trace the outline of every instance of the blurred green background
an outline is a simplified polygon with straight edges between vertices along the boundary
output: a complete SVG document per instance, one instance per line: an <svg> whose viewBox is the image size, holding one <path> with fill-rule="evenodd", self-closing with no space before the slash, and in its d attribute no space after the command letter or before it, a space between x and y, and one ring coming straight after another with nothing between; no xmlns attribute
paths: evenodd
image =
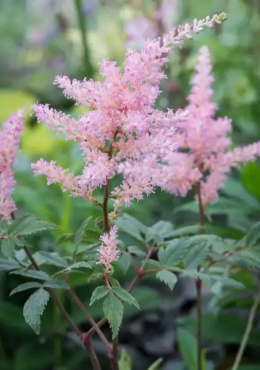
<svg viewBox="0 0 260 370"><path fill-rule="evenodd" d="M65 143L42 125L37 125L29 107L36 102L47 103L76 117L83 111L66 98L52 83L56 75L67 75L71 78L90 78L99 79L99 64L105 58L116 61L122 66L126 47L140 47L146 38L160 35L172 24L177 25L186 21L224 11L228 14L228 21L212 30L207 30L190 41L180 50L176 50L167 68L168 80L164 81L158 105L161 109L171 108L184 108L198 49L202 45L208 45L212 55L214 77L215 100L219 108L218 115L233 118L233 140L236 145L246 144L260 139L260 0L124 0L0 0L0 121L7 119L11 113L22 107L26 108L26 127L16 167L16 179L18 184L15 195L19 212L33 213L41 218L61 225L61 230L50 234L45 233L32 240L35 249L53 250L57 247L61 253L70 247L68 239L60 236L74 233L84 219L91 216L93 221L100 217L99 210L79 199L74 199L54 185L47 187L43 177L33 177L29 164L41 157L55 160L64 167L76 172L80 170L82 164L79 152L72 143ZM22 315L22 306L28 296L26 292L16 297L9 297L10 291L23 280L19 277L0 273L0 370L55 370L86 369L90 368L84 352L76 338L66 330L66 326L56 308L50 305L43 316L42 333L38 338L24 322ZM164 361L161 369L186 369L177 347L176 328L179 320L192 327L195 299L193 282L182 280L172 294L162 289L160 284L148 278L133 294L139 299L142 310L138 315L129 308L120 340L134 360L134 369L145 369L157 358L162 357ZM227 237L240 238L260 216L260 163L249 163L246 167L233 173L222 192L219 202L208 208L208 230ZM205 315L204 338L210 360L208 369L229 369L242 336L254 289L254 280L249 273L243 272L240 277L248 286L247 296L237 295L230 301L224 302L221 313L207 305L211 295L205 294ZM184 200L158 191L154 194L133 206L126 211L149 226L160 219L172 222L177 227L197 223L197 208L194 204L192 195ZM244 369L260 369L260 324L259 319L251 336L245 362L256 365ZM86 287L86 275L74 274L72 284L87 303L94 285ZM61 296L76 322L84 328L89 328L80 312ZM97 304L91 312L96 319L102 316L102 309ZM99 355L105 356L103 347L95 337L95 346ZM118 269L121 279L127 281L132 276L124 275ZM164 7L159 18L158 11L164 2ZM98 241L93 230L92 241ZM173 321L173 327L169 328L169 320ZM93 229L99 222L93 222ZM104 361L104 369L108 368Z"/></svg>

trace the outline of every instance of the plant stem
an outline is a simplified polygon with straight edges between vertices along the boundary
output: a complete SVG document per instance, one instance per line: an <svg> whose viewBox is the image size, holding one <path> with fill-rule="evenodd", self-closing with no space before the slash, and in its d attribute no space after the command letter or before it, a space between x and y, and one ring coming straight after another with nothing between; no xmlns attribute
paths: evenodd
<svg viewBox="0 0 260 370"><path fill-rule="evenodd" d="M92 344L91 340L87 340L89 341L84 342L85 347L88 352L90 360L92 364L94 370L102 370L98 359L96 354L92 346Z"/></svg>
<svg viewBox="0 0 260 370"><path fill-rule="evenodd" d="M196 284L197 306L197 370L202 370L202 318L201 291L202 283L200 278L196 278ZM197 188L198 201L199 207L200 229L200 234L203 234L205 226L204 225L204 211L201 194L201 186L199 181ZM200 270L200 266L198 266L197 269L198 273Z"/></svg>
<svg viewBox="0 0 260 370"><path fill-rule="evenodd" d="M90 341L87 342L85 341L82 333L76 325L72 320L70 316L64 307L62 303L54 291L50 288L48 288L49 293L51 294L52 298L59 308L63 316L66 321L70 326L75 333L79 336L87 351L91 362L92 364L93 370L101 370L101 367L98 360L94 350L93 349ZM40 269L32 254L27 246L24 246L24 250L27 256L31 262L35 270L40 271Z"/></svg>
<svg viewBox="0 0 260 370"><path fill-rule="evenodd" d="M107 348L110 353L111 347L111 345L110 344L103 333L100 329L98 325L93 319L85 307L83 303L74 291L73 291L69 288L67 291L73 299L78 306L82 311L87 319L91 324L92 326L99 335L101 339Z"/></svg>
<svg viewBox="0 0 260 370"><path fill-rule="evenodd" d="M109 220L108 215L108 208L109 190L109 181L108 179L106 186L105 184L104 195L103 208L104 226L104 230L107 234L109 232L110 228Z"/></svg>
<svg viewBox="0 0 260 370"><path fill-rule="evenodd" d="M237 370L240 364L243 355L247 344L249 339L249 337L251 332L257 309L260 303L260 289L255 299L250 311L248 318L246 329L243 336L235 361L233 365L232 370Z"/></svg>
<svg viewBox="0 0 260 370"><path fill-rule="evenodd" d="M91 63L90 60L89 50L87 40L87 35L86 18L84 15L82 4L82 0L75 0L75 5L79 28L80 30L82 43L83 51L83 60L84 70L86 73L86 77L92 77L93 75L93 68Z"/></svg>
<svg viewBox="0 0 260 370"><path fill-rule="evenodd" d="M113 370L119 370L118 361L118 336L114 339L113 340L113 350L112 367Z"/></svg>
<svg viewBox="0 0 260 370"><path fill-rule="evenodd" d="M153 251L153 248L149 246L146 257L143 262L139 270L134 278L130 284L127 290L128 293L130 293L133 289L140 279L142 277L147 274L144 272L144 268L147 261L151 255ZM102 318L101 320L97 322L97 325L99 328L103 326L107 321L107 319L106 318ZM87 337L91 337L95 332L96 331L94 327L93 327L85 334ZM150 272L153 273L154 271Z"/></svg>

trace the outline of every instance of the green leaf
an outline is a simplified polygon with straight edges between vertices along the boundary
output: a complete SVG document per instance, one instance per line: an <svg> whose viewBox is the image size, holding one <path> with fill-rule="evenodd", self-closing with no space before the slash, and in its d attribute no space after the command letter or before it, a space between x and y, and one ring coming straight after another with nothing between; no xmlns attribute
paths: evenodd
<svg viewBox="0 0 260 370"><path fill-rule="evenodd" d="M139 309L140 309L140 307L138 303L134 297L129 293L125 290L118 286L114 286L113 289L113 293L115 294L121 299L125 302L126 302L131 305L133 305Z"/></svg>
<svg viewBox="0 0 260 370"><path fill-rule="evenodd" d="M14 260L9 260L1 258L0 259L0 271L9 271L14 270L20 267L18 262Z"/></svg>
<svg viewBox="0 0 260 370"><path fill-rule="evenodd" d="M220 275L216 274L198 272L197 270L183 270L183 274L184 276L188 276L194 278L199 278L206 284L212 285L216 283L217 282L219 282L226 286L238 289L243 289L244 285L238 281L228 277L224 275Z"/></svg>
<svg viewBox="0 0 260 370"><path fill-rule="evenodd" d="M139 247L135 246L130 246L127 248L130 254L132 254L142 257L143 257L147 254Z"/></svg>
<svg viewBox="0 0 260 370"><path fill-rule="evenodd" d="M41 284L37 282L29 282L27 283L21 284L16 287L16 288L11 291L10 296L16 293L21 292L25 290L31 289L34 288L40 288L41 286Z"/></svg>
<svg viewBox="0 0 260 370"><path fill-rule="evenodd" d="M42 259L43 263L50 265L61 267L67 267L67 263L66 259L63 258L58 255L58 254L54 252L40 251L42 252L38 252L38 254Z"/></svg>
<svg viewBox="0 0 260 370"><path fill-rule="evenodd" d="M162 270L156 273L156 277L161 281L168 285L171 290L173 290L174 287L177 282L177 278L175 274L169 271L165 270Z"/></svg>
<svg viewBox="0 0 260 370"><path fill-rule="evenodd" d="M38 219L33 216L27 216L29 215L17 219L13 222L8 230L8 234L16 236L19 235L27 235L38 232L50 229L54 229L58 227L57 225L47 222Z"/></svg>
<svg viewBox="0 0 260 370"><path fill-rule="evenodd" d="M90 221L91 217L89 217L89 218L83 221L76 233L74 241L74 247L73 254L75 257L76 253L77 255L78 247L82 241L82 239L85 233Z"/></svg>
<svg viewBox="0 0 260 370"><path fill-rule="evenodd" d="M106 286L98 286L93 292L90 301L90 306L96 301L101 299L105 297L109 292L109 288Z"/></svg>
<svg viewBox="0 0 260 370"><path fill-rule="evenodd" d="M243 183L247 190L252 194L259 200L260 200L260 168L258 164L250 162L244 168L242 177Z"/></svg>
<svg viewBox="0 0 260 370"><path fill-rule="evenodd" d="M144 241L144 235L145 235L147 231L147 227L139 221L130 215L124 214L123 216L118 219L116 223L119 229L127 233L133 237L140 241Z"/></svg>
<svg viewBox="0 0 260 370"><path fill-rule="evenodd" d="M92 265L91 267L90 263L83 261L79 262L77 262L67 267L67 268L60 271L56 273L55 273L54 277L59 275L68 274L76 271L80 272L82 271L77 271L84 268L91 269L92 269Z"/></svg>
<svg viewBox="0 0 260 370"><path fill-rule="evenodd" d="M12 239L17 247L24 247L27 243L24 239L16 237L15 235L13 238L12 236Z"/></svg>
<svg viewBox="0 0 260 370"><path fill-rule="evenodd" d="M188 366L189 370L192 370L197 369L197 346L196 339L188 330L181 328L177 329L177 334L179 349L185 363Z"/></svg>
<svg viewBox="0 0 260 370"><path fill-rule="evenodd" d="M171 223L169 222L163 221L159 221L151 227L148 228L145 237L147 243L148 241L148 243L153 240L154 240L158 243L162 243L166 237L167 238L170 234L170 237L173 230L173 227Z"/></svg>
<svg viewBox="0 0 260 370"><path fill-rule="evenodd" d="M124 274L125 274L129 267L130 267L131 261L131 257L129 253L124 253L120 256L119 261L120 265Z"/></svg>
<svg viewBox="0 0 260 370"><path fill-rule="evenodd" d="M112 339L116 338L118 334L120 326L121 326L123 315L123 306L119 299L111 292L110 292L104 301L103 306L104 314L109 323L112 330Z"/></svg>
<svg viewBox="0 0 260 370"><path fill-rule="evenodd" d="M47 291L41 288L34 293L29 297L25 304L23 309L23 313L26 323L29 324L36 334L40 334L40 319L48 302L50 295Z"/></svg>
<svg viewBox="0 0 260 370"><path fill-rule="evenodd" d="M124 348L121 352L121 354L120 359L118 364L119 366L119 370L132 370L132 363L131 358L125 350Z"/></svg>
<svg viewBox="0 0 260 370"><path fill-rule="evenodd" d="M194 225L190 226L186 226L175 230L171 232L171 233L167 236L173 238L190 235L196 234L198 233L200 229L200 225Z"/></svg>
<svg viewBox="0 0 260 370"><path fill-rule="evenodd" d="M0 236L1 236L6 233L6 232L8 229L9 225L8 225L7 221L3 220L0 220Z"/></svg>
<svg viewBox="0 0 260 370"><path fill-rule="evenodd" d="M244 241L245 239L245 245L246 247L255 245L260 238L260 222L257 222L252 226L250 230L246 235Z"/></svg>
<svg viewBox="0 0 260 370"><path fill-rule="evenodd" d="M177 265L181 262L182 262L186 253L187 245L186 241L182 239L175 239L167 243L167 247L165 248L160 248L158 254L159 261L160 261L162 266L168 267L172 267Z"/></svg>
<svg viewBox="0 0 260 370"><path fill-rule="evenodd" d="M50 278L44 282L43 286L47 288L56 289L67 289L68 287L68 286L64 280L58 279Z"/></svg>
<svg viewBox="0 0 260 370"><path fill-rule="evenodd" d="M42 271L30 270L16 270L11 272L10 273L10 274L14 274L32 278L42 280L47 280L49 279L49 275Z"/></svg>
<svg viewBox="0 0 260 370"><path fill-rule="evenodd" d="M4 256L5 257L9 259L13 258L15 255L15 245L13 240L9 238L7 239L3 239L1 243L1 251Z"/></svg>
<svg viewBox="0 0 260 370"><path fill-rule="evenodd" d="M202 263L206 258L206 248L202 248L204 247L200 245L196 245L188 252L184 259L184 263L185 269L194 269L200 265L202 264Z"/></svg>
<svg viewBox="0 0 260 370"><path fill-rule="evenodd" d="M254 251L237 251L239 252L233 255L229 258L229 261L231 261L232 265L236 265L242 268L252 270L258 270L260 267L260 256L255 253Z"/></svg>
<svg viewBox="0 0 260 370"><path fill-rule="evenodd" d="M160 358L158 359L152 364L151 364L147 370L157 370L161 369L159 367L161 364L163 360L164 359Z"/></svg>

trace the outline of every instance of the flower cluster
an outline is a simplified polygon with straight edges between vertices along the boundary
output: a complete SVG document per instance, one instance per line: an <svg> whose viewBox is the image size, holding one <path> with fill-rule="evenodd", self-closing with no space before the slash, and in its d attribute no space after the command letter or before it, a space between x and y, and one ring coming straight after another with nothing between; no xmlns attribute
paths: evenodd
<svg viewBox="0 0 260 370"><path fill-rule="evenodd" d="M128 51L126 56L124 72L114 62L104 61L101 66L100 71L104 78L104 82L96 82L92 80L70 81L68 77L57 77L55 83L61 88L66 96L76 100L76 103L91 109L88 114L80 116L78 120L72 118L45 105L34 105L32 108L35 112L39 122L43 122L54 130L65 135L66 139L76 141L84 156L85 165L82 174L76 177L59 167L53 162L47 163L42 159L32 165L35 174L45 174L49 183L61 183L63 190L69 190L73 196L81 196L88 200L93 200L93 190L104 185L115 175L124 173L123 183L110 196L116 198L117 207L124 203L128 205L131 199L141 199L143 192L152 192L151 173L139 179L125 175L123 167L131 166L145 157L154 156L154 152L163 153L171 147L175 147L174 142L175 122L183 118L181 112L176 114L171 110L163 112L153 108L160 91L159 86L160 80L166 77L162 69L164 65L168 60L166 56L176 46L180 47L186 38L192 38L192 33L200 33L204 27L213 27L215 23L220 23L226 18L221 14L198 21L194 21L192 25L179 26L178 29L173 28L161 38L148 42L145 49L141 51Z"/></svg>
<svg viewBox="0 0 260 370"><path fill-rule="evenodd" d="M180 123L176 131L175 140L179 143L180 149L178 153L168 153L164 158L168 165L162 169L162 173L171 173L172 177L164 186L165 189L175 194L185 196L189 189L199 183L203 205L213 202L217 199L219 190L224 183L232 167L236 167L241 163L245 163L249 161L254 161L260 154L260 142L240 148L230 150L232 142L228 136L232 130L230 118L214 118L217 107L211 100L213 93L211 85L214 80L211 73L212 69L209 51L207 47L202 47L199 52L198 61L196 68L196 73L191 82L192 87L191 92L187 99L189 103L187 107L189 113L186 120Z"/></svg>
<svg viewBox="0 0 260 370"><path fill-rule="evenodd" d="M16 208L14 201L12 199L12 194L14 190L14 186L15 184L13 168L20 139L23 128L24 123L23 122L23 111L19 111L18 113L12 115L10 119L3 123L2 131L1 129L0 134L0 218L6 219L10 219L12 213Z"/></svg>
<svg viewBox="0 0 260 370"><path fill-rule="evenodd" d="M98 251L100 256L100 263L104 266L106 271L109 272L111 268L111 263L118 259L119 253L118 254L117 243L117 239L116 241L117 235L117 228L118 227L114 226L110 229L109 233L106 233L100 237L103 243L101 246Z"/></svg>
<svg viewBox="0 0 260 370"><path fill-rule="evenodd" d="M213 27L215 23L221 23L225 18L225 14L220 14L199 21L195 19L192 25L186 25L173 28L162 37L148 42L145 48L140 51L129 50L126 55L124 70L118 67L115 62L104 61L101 65L100 72L103 77L103 82L97 82L92 80L72 81L66 76L56 78L55 83L62 89L65 96L74 99L78 105L89 108L89 113L83 115L77 120L53 109L46 105L36 105L32 107L36 114L38 122L42 122L49 126L55 131L64 135L66 139L75 141L82 152L84 157L84 168L80 175L76 176L56 165L55 161L47 162L42 159L31 165L35 175L46 175L48 183L61 183L63 191L70 191L72 196L79 196L99 205L105 210L107 204L98 202L95 198L93 193L95 189L104 186L108 189L109 180L119 174L122 179L121 185L108 192L108 198L114 200L114 215L122 204L129 205L133 199L142 199L144 193L148 194L152 192L157 184L155 180L155 175L157 168L152 171L149 165L156 167L157 162L168 153L176 151L175 136L176 127L186 116L186 112L169 110L165 112L155 109L154 105L160 92L159 84L162 79L166 77L163 68L168 60L166 55L172 52L174 47L180 47L184 42L186 38L191 39L193 33L199 33L206 27ZM102 238L104 244L100 247L100 262L108 269L112 261L117 258L116 247L116 229L112 228L109 234L105 234Z"/></svg>

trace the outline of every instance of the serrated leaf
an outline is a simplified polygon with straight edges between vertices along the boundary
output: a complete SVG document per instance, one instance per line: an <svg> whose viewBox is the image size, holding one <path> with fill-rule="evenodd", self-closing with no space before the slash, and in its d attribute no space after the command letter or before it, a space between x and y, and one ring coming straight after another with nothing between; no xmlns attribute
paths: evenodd
<svg viewBox="0 0 260 370"><path fill-rule="evenodd" d="M145 237L147 243L148 241L148 243L153 240L154 240L158 243L162 243L164 239L170 236L173 230L173 227L171 223L169 222L163 221L159 221L151 227L148 228Z"/></svg>
<svg viewBox="0 0 260 370"><path fill-rule="evenodd" d="M127 233L133 237L140 241L144 241L144 236L142 235L145 235L147 231L147 227L139 221L130 215L124 214L123 216L118 219L116 223L119 229Z"/></svg>
<svg viewBox="0 0 260 370"><path fill-rule="evenodd" d="M184 259L184 263L185 269L194 269L197 267L202 264L202 263L206 258L206 248L200 245L196 245L187 253Z"/></svg>
<svg viewBox="0 0 260 370"><path fill-rule="evenodd" d="M10 272L10 274L14 274L23 276L28 277L29 277L40 280L47 280L49 279L49 275L46 273L42 271L30 270L17 270Z"/></svg>
<svg viewBox="0 0 260 370"><path fill-rule="evenodd" d="M1 236L6 233L7 229L8 231L9 226L6 220L0 220L0 236Z"/></svg>
<svg viewBox="0 0 260 370"><path fill-rule="evenodd" d="M142 257L143 257L147 254L139 247L135 246L130 246L126 249L128 249L129 253Z"/></svg>
<svg viewBox="0 0 260 370"><path fill-rule="evenodd" d="M120 284L118 280L112 277L110 277L110 282L112 287L115 286L121 287L120 286Z"/></svg>
<svg viewBox="0 0 260 370"><path fill-rule="evenodd" d="M177 276L173 273L169 271L165 270L162 270L156 273L156 277L161 281L168 285L171 290L173 290L174 287L177 282Z"/></svg>
<svg viewBox="0 0 260 370"><path fill-rule="evenodd" d="M75 256L77 253L79 244L80 244L84 235L89 224L89 222L91 218L87 218L89 219L84 220L77 231L75 237L74 242L74 246L73 255Z"/></svg>
<svg viewBox="0 0 260 370"><path fill-rule="evenodd" d="M245 239L245 244L247 247L256 244L257 242L260 238L260 222L257 222L251 227L250 231L246 234Z"/></svg>
<svg viewBox="0 0 260 370"><path fill-rule="evenodd" d="M113 291L114 295L115 294L121 299L125 302L126 302L131 305L133 305L137 308L140 309L140 307L138 303L134 297L129 293L125 290L118 286L114 286L112 291Z"/></svg>
<svg viewBox="0 0 260 370"><path fill-rule="evenodd" d="M79 262L77 262L58 272L53 276L56 276L66 274L68 274L84 268L90 269L94 268L90 265L90 263L83 261ZM78 271L81 272L83 271Z"/></svg>
<svg viewBox="0 0 260 370"><path fill-rule="evenodd" d="M196 270L184 270L183 273L184 276L188 276L194 278L198 278L202 280L205 284L213 285L217 282L219 282L226 286L238 289L240 289L244 288L244 285L238 281L223 275L211 274L199 272Z"/></svg>
<svg viewBox="0 0 260 370"><path fill-rule="evenodd" d="M67 289L68 287L68 286L64 280L52 278L50 278L44 282L43 286L47 288L56 289Z"/></svg>
<svg viewBox="0 0 260 370"><path fill-rule="evenodd" d="M20 292L30 289L34 288L38 288L41 287L41 284L37 282L30 282L22 284L21 284L16 287L16 288L11 291L10 296L19 292Z"/></svg>
<svg viewBox="0 0 260 370"><path fill-rule="evenodd" d="M151 364L147 370L158 370L160 369L159 365L160 366L163 360L164 359L160 358L158 359L152 364Z"/></svg>
<svg viewBox="0 0 260 370"><path fill-rule="evenodd" d="M121 352L121 354L120 359L118 364L119 366L119 370L132 370L132 363L131 358L127 352L126 352L124 348Z"/></svg>
<svg viewBox="0 0 260 370"><path fill-rule="evenodd" d="M2 258L0 258L0 271L9 271L14 270L20 267L18 262L14 260L9 260Z"/></svg>
<svg viewBox="0 0 260 370"><path fill-rule="evenodd" d="M183 239L175 239L167 243L167 247L165 248L160 248L158 253L158 257L160 262L162 266L168 267L172 267L177 265L181 262L182 262L186 253L187 249L187 242Z"/></svg>
<svg viewBox="0 0 260 370"><path fill-rule="evenodd" d="M42 259L42 263L45 264L43 263L47 264L60 267L67 267L68 264L67 263L66 259L63 258L58 255L58 254L54 252L40 251L42 252L38 252L38 254Z"/></svg>
<svg viewBox="0 0 260 370"><path fill-rule="evenodd" d="M3 239L1 242L1 251L5 258L12 259L15 255L15 245L13 240L9 238L7 239Z"/></svg>
<svg viewBox="0 0 260 370"><path fill-rule="evenodd" d="M58 228L58 226L54 224L44 221L38 219L33 216L25 216L18 219L17 219L13 222L8 230L8 234L16 236L19 235L28 235L45 230Z"/></svg>
<svg viewBox="0 0 260 370"><path fill-rule="evenodd" d="M200 225L194 225L190 226L186 226L172 231L167 237L169 238L173 238L185 236L189 235L196 234L198 233L200 229ZM196 205L197 207L197 204Z"/></svg>
<svg viewBox="0 0 260 370"><path fill-rule="evenodd" d="M12 239L17 247L24 247L27 243L24 239L16 237L12 237Z"/></svg>
<svg viewBox="0 0 260 370"><path fill-rule="evenodd" d="M239 266L239 267L251 270L258 270L260 267L260 256L255 253L253 252L255 251L239 251L239 252L231 256L229 259L230 260L232 264Z"/></svg>
<svg viewBox="0 0 260 370"><path fill-rule="evenodd" d="M101 287L97 287L93 292L90 301L90 306L96 301L101 299L105 297L109 292L109 290L107 286L99 286Z"/></svg>
<svg viewBox="0 0 260 370"><path fill-rule="evenodd" d="M130 267L131 261L131 257L129 253L123 253L120 257L118 261L119 261L121 268L124 274L125 274L129 267Z"/></svg>
<svg viewBox="0 0 260 370"><path fill-rule="evenodd" d="M104 301L103 306L104 314L110 325L112 332L112 339L116 338L118 334L120 326L121 326L123 315L123 306L119 299L111 292L112 293L109 293Z"/></svg>
<svg viewBox="0 0 260 370"><path fill-rule="evenodd" d="M44 311L49 299L50 295L47 291L41 288L34 293L29 297L25 304L23 309L23 313L26 323L29 324L36 334L40 334L40 319Z"/></svg>

